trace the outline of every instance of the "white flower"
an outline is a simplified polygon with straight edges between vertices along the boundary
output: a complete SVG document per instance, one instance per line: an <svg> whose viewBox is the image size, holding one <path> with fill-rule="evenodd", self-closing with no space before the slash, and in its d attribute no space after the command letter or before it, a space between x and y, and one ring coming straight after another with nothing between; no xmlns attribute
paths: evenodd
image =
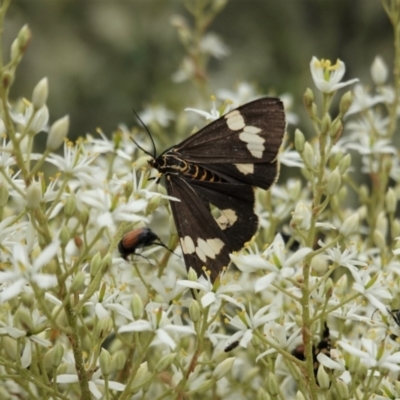
<svg viewBox="0 0 400 400"><path fill-rule="evenodd" d="M172 75L172 81L176 83L180 83L190 79L195 75L196 67L195 63L194 62L191 57L186 56L182 61L180 65L178 70Z"/></svg>
<svg viewBox="0 0 400 400"><path fill-rule="evenodd" d="M349 109L345 115L346 118L351 115L370 108L379 103L383 103L385 99L384 96L380 95L373 96L366 92L366 91L362 85L359 84L355 86L353 91L354 97L353 101Z"/></svg>
<svg viewBox="0 0 400 400"><path fill-rule="evenodd" d="M38 344L44 347L49 348L51 347L52 343L48 340L44 338L39 335L31 334L33 333L14 327L14 316L8 311L8 324L0 320L0 336L7 335L15 339L20 339L24 337L27 338L24 340L20 340L21 345L25 343L25 345L23 348L21 359L21 367L26 368L30 366L32 359L32 342L34 345ZM35 326L39 326L45 322L46 318L40 314L38 310L34 309L31 313L32 321ZM3 314L3 319L5 316Z"/></svg>
<svg viewBox="0 0 400 400"><path fill-rule="evenodd" d="M371 66L371 75L373 80L376 85L381 85L385 83L388 77L388 68L382 57L378 56L376 56Z"/></svg>
<svg viewBox="0 0 400 400"><path fill-rule="evenodd" d="M239 285L231 283L224 285L222 280L215 293L214 290L213 285L208 277L201 276L197 282L192 281L188 280L178 280L177 284L188 288L200 290L202 292L201 303L204 308L214 303L215 303L218 308L223 300L235 305L238 307L243 308L243 305L236 300L232 297L225 293L233 293L237 292L242 291L242 287Z"/></svg>
<svg viewBox="0 0 400 400"><path fill-rule="evenodd" d="M290 150L288 146L286 149L278 154L278 158L280 163L289 167L293 167L302 168L304 167L304 163L300 155L297 151L291 150Z"/></svg>
<svg viewBox="0 0 400 400"><path fill-rule="evenodd" d="M101 375L101 369L99 369L94 372L89 382L89 389L93 396L97 399L104 398L104 393L100 391L98 387L103 388L107 383L102 379L100 379ZM61 384L75 383L79 382L79 377L75 374L61 374L56 376L56 382ZM125 389L126 385L120 383L115 381L108 380L107 385L109 389L118 391L122 391Z"/></svg>
<svg viewBox="0 0 400 400"><path fill-rule="evenodd" d="M255 291L258 292L264 290L274 282L279 282L279 278L283 278L292 277L295 273L296 269L294 267L308 254L313 250L309 248L302 248L298 250L289 257L287 257L284 240L280 234L278 234L271 245L267 248L263 254L265 264L263 268L272 272L258 279L255 284ZM240 262L237 265L240 270Z"/></svg>
<svg viewBox="0 0 400 400"><path fill-rule="evenodd" d="M157 339L172 349L176 349L176 343L167 331L176 333L177 334L195 334L195 331L191 327L173 324L168 315L171 311L171 307L168 311L163 311L162 308L157 305L150 303L146 308L148 320L141 319L120 327L118 331L119 333L130 332L141 332L145 331L154 332Z"/></svg>
<svg viewBox="0 0 400 400"><path fill-rule="evenodd" d="M252 307L251 302L249 305L250 309L249 314L243 310L239 312L240 313L231 319L228 315L227 318L230 319L229 324L239 330L235 334L230 337L230 342L233 342L239 340L239 345L246 348L248 344L251 340L253 336L253 331L267 322L275 319L279 317L279 313L275 312L270 312L270 305L265 306L260 309L253 315Z"/></svg>
<svg viewBox="0 0 400 400"><path fill-rule="evenodd" d="M232 108L235 108L242 104L244 104L250 101L260 97L260 96L255 89L250 83L246 82L242 82L237 85L236 91L226 90L228 89L222 89L216 92L219 99L230 101Z"/></svg>
<svg viewBox="0 0 400 400"><path fill-rule="evenodd" d="M215 100L215 98L212 98L212 107L210 112L204 111L199 109L191 108L185 108L185 111L191 111L196 113L200 115L206 119L206 120L210 120L212 121L217 119L220 117L220 113L218 109L217 111Z"/></svg>
<svg viewBox="0 0 400 400"><path fill-rule="evenodd" d="M174 119L174 113L165 107L161 105L148 105L143 111L139 113L140 118L142 119L143 123L147 125L154 123L159 125L164 128L168 126L170 122Z"/></svg>
<svg viewBox="0 0 400 400"><path fill-rule="evenodd" d="M359 341L357 346L349 344L342 340L338 341L336 344L348 353L360 358L361 362L369 368L380 369L388 369L392 371L400 371L400 352L390 353L395 348L392 346L387 346L385 342L382 343L378 346L373 340L365 338L361 338L361 343ZM362 346L363 350L360 349L360 343Z"/></svg>
<svg viewBox="0 0 400 400"><path fill-rule="evenodd" d="M387 285L382 284L383 279L381 274L375 275L371 278L369 271L364 269L357 271L350 269L350 273L351 272L355 281L352 288L367 298L370 303L384 313L386 312L386 307L385 303L393 298L387 289ZM385 299L385 302L381 301Z"/></svg>
<svg viewBox="0 0 400 400"><path fill-rule="evenodd" d="M295 330L289 337L287 326L280 325L274 321L272 321L265 324L264 329L264 333L268 340L270 342L276 347L283 349L287 349L291 347L292 343L299 338L301 332L301 328ZM267 355L271 354L276 352L275 348L271 347L271 348L257 356L256 362Z"/></svg>
<svg viewBox="0 0 400 400"><path fill-rule="evenodd" d="M35 111L33 106L30 102L25 109L24 115L15 113L11 110L11 117L15 123L22 125L26 130L34 133L38 133L42 131L47 131L48 129L49 112L47 106L45 105L39 109L40 110ZM32 117L33 113L35 115Z"/></svg>
<svg viewBox="0 0 400 400"><path fill-rule="evenodd" d="M367 266L367 262L360 261L357 259L358 251L354 249L354 245L347 248L342 252L339 245L334 248L329 248L325 251L328 254L320 256L335 263L340 266L343 266L356 272L359 270L354 266ZM325 245L321 239L318 243L323 248Z"/></svg>
<svg viewBox="0 0 400 400"><path fill-rule="evenodd" d="M331 93L336 91L344 87L352 84L358 81L358 79L354 79L344 82L340 82L345 74L345 65L341 60L337 60L336 64L332 65L330 61L323 59L319 60L315 57L312 57L310 64L310 68L313 80L317 88L323 93Z"/></svg>
<svg viewBox="0 0 400 400"><path fill-rule="evenodd" d="M12 258L13 270L11 271L0 271L0 280L1 286L0 299L0 303L4 302L18 295L23 290L24 286L32 282L42 289L47 289L57 285L57 279L55 275L47 274L38 272L43 266L48 264L55 255L60 245L58 241L54 241L42 251L38 257L32 262L31 261L26 247L18 243L14 246Z"/></svg>
<svg viewBox="0 0 400 400"><path fill-rule="evenodd" d="M57 167L59 171L69 175L72 177L76 177L82 184L86 183L90 185L94 185L96 188L103 180L103 176L106 176L103 171L91 165L97 157L97 155L84 154L83 149L79 144L74 146L70 143L64 143L64 156L62 156L52 153L46 160Z"/></svg>
<svg viewBox="0 0 400 400"><path fill-rule="evenodd" d="M297 125L299 121L299 119L298 115L293 112L290 111L292 107L293 103L293 95L289 93L285 93L278 96L281 101L283 102L284 106L286 119L286 123L292 125Z"/></svg>
<svg viewBox="0 0 400 400"><path fill-rule="evenodd" d="M91 190L78 192L77 197L83 202L91 207L98 212L96 219L100 227L107 227L112 230L116 229L115 223L124 221L137 222L143 221L147 223L147 218L142 215L148 203L148 201L144 199L133 199L126 203L114 205L114 194L101 188Z"/></svg>
<svg viewBox="0 0 400 400"><path fill-rule="evenodd" d="M205 53L209 54L218 59L220 59L229 55L229 49L227 45L221 40L221 38L214 33L206 33L201 40L200 45L201 50Z"/></svg>
<svg viewBox="0 0 400 400"><path fill-rule="evenodd" d="M295 209L293 213L291 223L290 221L291 226L296 228L297 229L306 231L310 228L312 213L310 207L305 204L301 201L299 201L296 205Z"/></svg>

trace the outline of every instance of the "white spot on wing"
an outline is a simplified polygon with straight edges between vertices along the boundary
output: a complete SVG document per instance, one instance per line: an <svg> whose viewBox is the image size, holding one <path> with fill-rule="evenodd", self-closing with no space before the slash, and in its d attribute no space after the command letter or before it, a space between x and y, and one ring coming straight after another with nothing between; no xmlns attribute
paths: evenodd
<svg viewBox="0 0 400 400"><path fill-rule="evenodd" d="M195 251L195 246L193 241L191 237L187 236L183 237L185 238L180 238L181 244L182 249L185 254L193 254Z"/></svg>
<svg viewBox="0 0 400 400"><path fill-rule="evenodd" d="M251 133L245 130L239 134L239 139L246 143L247 143L247 147L251 154L256 158L262 158L262 155L265 149L264 145L265 141L265 139L260 136L256 133ZM253 127L245 127L248 128L255 128Z"/></svg>
<svg viewBox="0 0 400 400"><path fill-rule="evenodd" d="M234 210L230 209L224 209L226 210L221 210L221 215L216 221L221 229L222 230L224 230L234 225L238 218L236 213Z"/></svg>
<svg viewBox="0 0 400 400"><path fill-rule="evenodd" d="M234 131L240 130L244 128L245 128L245 124L244 120L242 116L238 110L235 110L225 115L227 121L228 128Z"/></svg>
<svg viewBox="0 0 400 400"><path fill-rule="evenodd" d="M224 242L218 238L205 240L203 239L198 239L196 247L191 237L186 236L180 239L181 244L182 248L184 254L191 254L195 253L202 262L206 263L207 257L214 260L224 246ZM232 210L226 210L229 215L229 211L235 212ZM233 218L233 215L230 216Z"/></svg>
<svg viewBox="0 0 400 400"><path fill-rule="evenodd" d="M246 175L249 174L253 174L254 172L254 164L234 164L240 172Z"/></svg>
<svg viewBox="0 0 400 400"><path fill-rule="evenodd" d="M202 248L196 247L196 253L199 259L205 263L207 258L203 251L200 249Z"/></svg>
<svg viewBox="0 0 400 400"><path fill-rule="evenodd" d="M198 242L198 246L197 248L201 250L207 257L211 258L215 258L215 254L213 250L209 245L207 242L202 239L199 239Z"/></svg>
<svg viewBox="0 0 400 400"><path fill-rule="evenodd" d="M244 130L244 132L252 134L258 134L260 131L261 133L261 129L257 127L253 126L245 126L243 130Z"/></svg>
<svg viewBox="0 0 400 400"><path fill-rule="evenodd" d="M225 244L224 243L221 239L217 238L213 239L208 239L207 242L208 244L212 249L215 255L218 255Z"/></svg>

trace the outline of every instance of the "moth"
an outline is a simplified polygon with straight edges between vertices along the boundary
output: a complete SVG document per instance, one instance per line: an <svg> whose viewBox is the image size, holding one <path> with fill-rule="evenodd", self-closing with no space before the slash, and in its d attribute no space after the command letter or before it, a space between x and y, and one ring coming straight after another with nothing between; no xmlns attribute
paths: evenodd
<svg viewBox="0 0 400 400"><path fill-rule="evenodd" d="M139 229L132 230L124 234L122 238L118 244L118 249L122 258L126 260L128 256L134 254L137 249L145 247L152 245L159 245L165 248L170 251L167 247L151 229L147 228L137 228Z"/></svg>
<svg viewBox="0 0 400 400"><path fill-rule="evenodd" d="M278 177L279 167L277 157L285 130L285 117L283 103L277 98L261 98L236 108L203 128L179 144L170 148L157 157L154 144L154 156L138 146L153 158L148 163L165 176L168 195L180 199L170 203L187 269L191 267L199 274L208 272L213 282L224 268L230 264L229 254L243 248L246 242L250 241L258 229L258 217L255 213L255 196L254 187L269 189Z"/></svg>

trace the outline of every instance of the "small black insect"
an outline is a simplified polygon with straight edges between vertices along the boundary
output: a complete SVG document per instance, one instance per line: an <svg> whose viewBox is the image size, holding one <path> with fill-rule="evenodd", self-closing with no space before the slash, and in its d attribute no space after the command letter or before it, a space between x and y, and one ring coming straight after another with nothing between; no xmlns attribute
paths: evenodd
<svg viewBox="0 0 400 400"><path fill-rule="evenodd" d="M135 253L136 249L146 247L152 245L158 245L163 247L170 251L171 251L159 238L151 229L147 228L140 228L133 230L126 233L118 243L118 249L120 253L122 258L126 260L128 256Z"/></svg>
<svg viewBox="0 0 400 400"><path fill-rule="evenodd" d="M153 158L148 163L166 177L166 186L168 194L179 199L170 203L187 269L191 267L199 274L204 273L204 266L210 273L211 279L215 280L219 274L230 262L230 253L240 250L258 231L258 217L254 211L255 201L254 186L267 190L277 180L279 169L277 158L285 130L285 117L283 104L278 98L262 98L241 106L212 122L179 144L170 148L157 157L154 144L154 155L137 146Z"/></svg>
<svg viewBox="0 0 400 400"><path fill-rule="evenodd" d="M239 343L239 341L237 340L229 344L225 347L224 352L229 352L231 351L237 347L238 347Z"/></svg>

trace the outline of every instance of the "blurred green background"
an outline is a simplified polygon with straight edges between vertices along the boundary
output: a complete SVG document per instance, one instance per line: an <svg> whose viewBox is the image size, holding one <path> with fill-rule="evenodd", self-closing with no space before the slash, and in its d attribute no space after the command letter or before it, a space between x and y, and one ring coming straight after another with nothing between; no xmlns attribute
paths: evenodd
<svg viewBox="0 0 400 400"><path fill-rule="evenodd" d="M147 103L162 103L175 112L197 105L198 91L191 82L176 84L170 78L176 72L185 53L175 28L171 24L171 17L178 14L192 20L181 1L141 0L108 1L104 0L63 1L59 0L17 0L12 2L6 18L4 45L7 61L11 43L23 24L29 24L33 34L31 45L20 66L12 92L13 99L23 96L30 98L33 87L44 75L49 78L50 93L48 102L51 122L68 113L71 118L70 139L92 132L99 126L108 134L122 121L130 125L136 124L132 106L139 112ZM294 94L295 112L302 110L302 95L306 87L313 87L308 65L313 55L319 58L342 59L347 65L346 80L357 77L364 83L370 83L370 66L377 53L391 66L393 58L391 26L378 0L231 0L208 29L219 35L230 48L230 55L222 60L213 59L210 65L210 85L214 92L221 88L232 89L235 84L244 80L257 84L261 91L266 93L272 90L277 94L288 92Z"/></svg>

